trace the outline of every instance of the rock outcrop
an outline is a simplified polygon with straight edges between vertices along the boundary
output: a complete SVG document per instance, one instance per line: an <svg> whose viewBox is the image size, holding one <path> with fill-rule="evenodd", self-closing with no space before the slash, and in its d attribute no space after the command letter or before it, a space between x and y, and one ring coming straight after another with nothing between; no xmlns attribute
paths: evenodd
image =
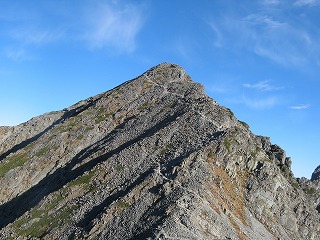
<svg viewBox="0 0 320 240"><path fill-rule="evenodd" d="M269 138L254 135L247 124L237 120L231 110L221 106L205 94L202 85L193 81L179 65L164 63L153 68L138 77L111 90L80 102L61 111L45 114L18 126L0 129L0 239L203 239L319 239L320 230L319 213L319 189L306 190L309 180L295 179L291 171L291 160L280 147L271 143Z"/></svg>
<svg viewBox="0 0 320 240"><path fill-rule="evenodd" d="M320 166L318 166L314 171L312 174L311 178L311 182L312 181L320 179Z"/></svg>

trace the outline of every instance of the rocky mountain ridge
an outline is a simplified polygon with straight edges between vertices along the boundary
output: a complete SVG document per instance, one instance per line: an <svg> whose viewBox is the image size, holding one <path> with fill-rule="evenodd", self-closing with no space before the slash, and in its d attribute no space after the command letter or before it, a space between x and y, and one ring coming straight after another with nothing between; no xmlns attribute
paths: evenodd
<svg viewBox="0 0 320 240"><path fill-rule="evenodd" d="M149 70L140 76L106 92L82 101L64 110L46 114L14 127L0 127L0 239L191 239L319 239L320 227L319 217L320 199L317 173L312 179L295 179L291 171L291 160L280 147L271 143L269 138L254 135L247 124L236 119L231 110L221 106L205 94L202 85L194 82L179 65L164 63Z"/></svg>

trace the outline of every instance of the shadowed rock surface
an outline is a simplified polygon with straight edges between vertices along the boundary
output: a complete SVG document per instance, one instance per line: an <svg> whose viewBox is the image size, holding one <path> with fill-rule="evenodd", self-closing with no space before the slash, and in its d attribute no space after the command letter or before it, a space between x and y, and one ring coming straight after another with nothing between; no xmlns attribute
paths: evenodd
<svg viewBox="0 0 320 240"><path fill-rule="evenodd" d="M310 179L295 179L291 171L291 160L280 147L271 143L269 138L253 135L246 123L237 120L231 110L221 106L205 94L203 86L193 81L179 65L164 63L151 69L140 76L111 90L80 102L63 110L42 115L16 127L0 127L0 239L209 239L319 239L320 221L319 171Z"/></svg>
<svg viewBox="0 0 320 240"><path fill-rule="evenodd" d="M311 177L311 181L317 180L320 179L320 166L318 166L313 173Z"/></svg>

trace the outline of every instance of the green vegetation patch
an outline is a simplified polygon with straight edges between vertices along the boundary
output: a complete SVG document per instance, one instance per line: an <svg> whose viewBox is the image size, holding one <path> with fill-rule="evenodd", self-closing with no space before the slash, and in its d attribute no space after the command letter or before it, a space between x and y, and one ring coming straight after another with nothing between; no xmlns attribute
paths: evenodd
<svg viewBox="0 0 320 240"><path fill-rule="evenodd" d="M122 200L120 200L116 202L116 206L123 209L130 207L130 204Z"/></svg>
<svg viewBox="0 0 320 240"><path fill-rule="evenodd" d="M0 178L2 177L10 170L23 165L23 164L29 160L29 159L26 153L21 153L17 154L11 155L2 161L0 163Z"/></svg>
<svg viewBox="0 0 320 240"><path fill-rule="evenodd" d="M224 144L229 154L230 154L231 150L231 144L226 138L224 141Z"/></svg>
<svg viewBox="0 0 320 240"><path fill-rule="evenodd" d="M250 152L250 156L253 158L256 158L257 154L257 152Z"/></svg>
<svg viewBox="0 0 320 240"><path fill-rule="evenodd" d="M296 182L291 182L291 185L295 188L299 188L299 184Z"/></svg>
<svg viewBox="0 0 320 240"><path fill-rule="evenodd" d="M210 150L207 155L207 162L211 164L213 164L216 160L215 154L211 151L213 150Z"/></svg>
<svg viewBox="0 0 320 240"><path fill-rule="evenodd" d="M31 150L35 147L36 143L37 142L32 142L30 143L24 148L27 152Z"/></svg>
<svg viewBox="0 0 320 240"><path fill-rule="evenodd" d="M226 109L228 113L228 116L231 118L235 117L234 116L234 114L231 109L227 108Z"/></svg>
<svg viewBox="0 0 320 240"><path fill-rule="evenodd" d="M84 131L85 133L90 131L94 129L94 127L92 126L88 127L86 127Z"/></svg>
<svg viewBox="0 0 320 240"><path fill-rule="evenodd" d="M149 106L149 104L147 103L145 103L141 105L138 109L141 111L142 111L148 108Z"/></svg>
<svg viewBox="0 0 320 240"><path fill-rule="evenodd" d="M290 177L291 173L290 169L285 165L283 163L281 166L280 164L280 169L282 173L282 176L283 174L286 178Z"/></svg>
<svg viewBox="0 0 320 240"><path fill-rule="evenodd" d="M73 129L76 130L80 128L81 124L78 123L82 120L82 116L76 115L66 120L66 121L54 128L54 132L63 133L63 132L67 132Z"/></svg>
<svg viewBox="0 0 320 240"><path fill-rule="evenodd" d="M17 232L20 236L40 238L44 236L49 230L57 227L62 224L67 222L67 220L70 216L73 210L78 207L74 205L75 206L66 207L60 210L55 214L49 214L47 210L33 210L31 213L31 219L29 219L25 217L16 221L14 224L14 228L16 228ZM28 223L32 219L32 223L30 226Z"/></svg>
<svg viewBox="0 0 320 240"><path fill-rule="evenodd" d="M95 123L98 124L103 121L109 118L114 115L113 111L112 113L108 113L105 108L100 108L99 110L98 108L97 115L95 117Z"/></svg>
<svg viewBox="0 0 320 240"><path fill-rule="evenodd" d="M80 120L81 120L82 117L79 115L78 115L71 117L67 122L69 127L73 128L74 127L78 125Z"/></svg>
<svg viewBox="0 0 320 240"><path fill-rule="evenodd" d="M67 190L68 189L64 188L62 189L55 194L53 198L50 202L46 207L46 209L50 210L56 207L60 202L61 201L65 198L63 197L67 194Z"/></svg>
<svg viewBox="0 0 320 240"><path fill-rule="evenodd" d="M83 139L84 136L82 134L77 136L77 140L79 140L79 141Z"/></svg>
<svg viewBox="0 0 320 240"><path fill-rule="evenodd" d="M63 200L66 190L62 189L54 194L53 199L47 204L41 207L37 207L31 210L28 215L21 218L15 221L12 226L20 236L30 237L41 238L51 229L55 228L64 224L68 223L71 215L72 211L78 207L75 205L69 206L65 206L56 211L52 210L57 209L57 205Z"/></svg>
<svg viewBox="0 0 320 240"><path fill-rule="evenodd" d="M69 131L71 129L69 127L63 124L61 125L60 125L54 128L54 132L58 132L61 133Z"/></svg>
<svg viewBox="0 0 320 240"><path fill-rule="evenodd" d="M210 158L214 158L215 157L213 152L211 151L210 150L207 157Z"/></svg>
<svg viewBox="0 0 320 240"><path fill-rule="evenodd" d="M146 80L144 80L143 85L143 89L147 89L152 87L154 85L152 83Z"/></svg>
<svg viewBox="0 0 320 240"><path fill-rule="evenodd" d="M173 145L172 144L168 144L164 146L160 151L160 155L163 156L167 153L166 152L172 148L173 148Z"/></svg>
<svg viewBox="0 0 320 240"><path fill-rule="evenodd" d="M124 93L124 90L119 87L115 89L114 90L115 95L122 94Z"/></svg>
<svg viewBox="0 0 320 240"><path fill-rule="evenodd" d="M239 120L240 123L247 129L249 129L249 126L246 122L242 121Z"/></svg>
<svg viewBox="0 0 320 240"><path fill-rule="evenodd" d="M69 187L72 187L77 186L83 184L89 184L91 180L94 175L94 172L92 171L88 173L81 176L80 176L68 184Z"/></svg>
<svg viewBox="0 0 320 240"><path fill-rule="evenodd" d="M311 187L307 186L304 190L305 193L308 194L312 194L316 193L316 189L313 187Z"/></svg>
<svg viewBox="0 0 320 240"><path fill-rule="evenodd" d="M48 146L41 148L40 150L36 152L35 156L40 157L46 154L47 152L48 154L49 148Z"/></svg>
<svg viewBox="0 0 320 240"><path fill-rule="evenodd" d="M125 169L124 168L121 164L117 164L115 167L115 169L117 172L121 172Z"/></svg>

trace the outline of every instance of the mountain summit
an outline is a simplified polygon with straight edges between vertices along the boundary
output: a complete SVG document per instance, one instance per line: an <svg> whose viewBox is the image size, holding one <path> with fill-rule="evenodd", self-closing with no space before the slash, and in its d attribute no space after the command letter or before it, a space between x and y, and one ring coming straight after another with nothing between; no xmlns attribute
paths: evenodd
<svg viewBox="0 0 320 240"><path fill-rule="evenodd" d="M291 171L291 160L280 147L271 143L268 137L254 135L247 124L236 119L231 110L221 106L205 94L203 86L193 81L179 65L164 63L151 69L140 76L109 91L79 102L64 110L45 114L15 127L0 127L0 239L204 239L283 239L319 239L320 229L320 198L317 180L295 179Z"/></svg>

